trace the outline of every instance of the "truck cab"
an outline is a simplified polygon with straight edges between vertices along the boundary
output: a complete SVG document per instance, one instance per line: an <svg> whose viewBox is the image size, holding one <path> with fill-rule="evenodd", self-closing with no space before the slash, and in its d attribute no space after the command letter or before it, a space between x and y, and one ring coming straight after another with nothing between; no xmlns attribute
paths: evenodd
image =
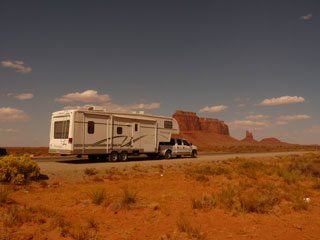
<svg viewBox="0 0 320 240"><path fill-rule="evenodd" d="M170 142L160 142L159 145L159 155L165 157L163 158L169 159L173 157L190 156L194 158L197 157L197 151L198 151L197 147L193 145L186 140L181 138L171 138Z"/></svg>

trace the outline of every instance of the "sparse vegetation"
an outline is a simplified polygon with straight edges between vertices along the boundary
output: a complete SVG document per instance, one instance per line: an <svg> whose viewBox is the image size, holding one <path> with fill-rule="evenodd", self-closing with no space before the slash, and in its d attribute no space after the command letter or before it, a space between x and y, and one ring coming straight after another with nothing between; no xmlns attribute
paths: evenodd
<svg viewBox="0 0 320 240"><path fill-rule="evenodd" d="M195 209L201 209L208 210L212 209L216 206L216 202L213 196L212 196L205 195L198 199L192 199L192 208Z"/></svg>
<svg viewBox="0 0 320 240"><path fill-rule="evenodd" d="M37 164L30 156L26 155L24 155L20 158L11 155L3 157L0 161L0 182L4 182L12 184L19 185L24 184L30 180L37 180L40 174L40 169Z"/></svg>
<svg viewBox="0 0 320 240"><path fill-rule="evenodd" d="M127 188L128 187L124 188L120 196L120 199L113 204L113 209L115 210L119 210L124 209L122 210L127 210L131 209L133 205L137 202L137 192L129 189Z"/></svg>
<svg viewBox="0 0 320 240"><path fill-rule="evenodd" d="M24 223L31 220L30 210L29 212L25 207L23 208L18 208L18 206L14 205L6 208L3 215L2 216L3 225L6 227L15 227L20 226Z"/></svg>
<svg viewBox="0 0 320 240"><path fill-rule="evenodd" d="M6 203L9 196L11 192L11 190L7 187L0 187L0 204L2 204Z"/></svg>
<svg viewBox="0 0 320 240"><path fill-rule="evenodd" d="M93 176L97 174L99 172L94 168L87 168L84 170L84 174L88 176Z"/></svg>
<svg viewBox="0 0 320 240"><path fill-rule="evenodd" d="M177 222L177 227L178 231L183 232L181 233L186 233L189 238L197 240L204 240L207 238L206 234L202 233L201 230L200 226L192 226L185 218L181 216L179 220Z"/></svg>
<svg viewBox="0 0 320 240"><path fill-rule="evenodd" d="M106 196L106 192L104 188L98 188L100 189L96 189L92 191L89 195L91 199L93 204L99 205L105 200Z"/></svg>

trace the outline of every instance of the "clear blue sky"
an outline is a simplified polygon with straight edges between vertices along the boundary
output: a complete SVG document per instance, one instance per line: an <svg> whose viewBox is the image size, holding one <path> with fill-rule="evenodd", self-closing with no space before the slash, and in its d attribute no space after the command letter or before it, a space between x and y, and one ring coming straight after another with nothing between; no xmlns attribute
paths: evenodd
<svg viewBox="0 0 320 240"><path fill-rule="evenodd" d="M320 4L319 0L247 1L98 1L11 1L0 2L0 144L4 146L48 146L50 114L67 106L79 106L87 104L104 105L110 109L141 110L154 114L170 116L177 110L197 112L199 116L222 119L229 124L231 135L237 138L242 138L246 129L252 130L256 138L275 137L287 142L307 144L320 142L319 86L320 58Z"/></svg>

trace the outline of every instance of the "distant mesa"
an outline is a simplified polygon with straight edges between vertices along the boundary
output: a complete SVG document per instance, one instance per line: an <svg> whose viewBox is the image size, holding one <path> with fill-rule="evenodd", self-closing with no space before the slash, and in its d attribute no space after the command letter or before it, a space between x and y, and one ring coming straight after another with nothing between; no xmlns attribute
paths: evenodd
<svg viewBox="0 0 320 240"><path fill-rule="evenodd" d="M205 118L200 118L193 112L175 111L177 112L173 114L173 118L174 118L178 121L180 129L180 131L184 132L185 131L200 131L213 132L218 134L225 135L229 136L229 129L227 125L224 122L217 119Z"/></svg>
<svg viewBox="0 0 320 240"><path fill-rule="evenodd" d="M175 135L172 137L179 137L184 138L196 145L200 147L228 146L251 145L288 145L288 143L281 142L281 141L275 138L266 138L259 141L255 140L252 132L246 131L246 136L242 140L238 140L230 136L229 129L228 125L222 121L217 119L207 118L202 118L198 117L196 113L192 112L187 112L179 110L173 114L173 118L177 119L180 129L180 135Z"/></svg>

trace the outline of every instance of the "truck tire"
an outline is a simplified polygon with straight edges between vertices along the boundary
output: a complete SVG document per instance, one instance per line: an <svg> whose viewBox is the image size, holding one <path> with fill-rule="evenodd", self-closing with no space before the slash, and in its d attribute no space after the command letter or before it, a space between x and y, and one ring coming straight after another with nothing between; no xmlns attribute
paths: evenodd
<svg viewBox="0 0 320 240"><path fill-rule="evenodd" d="M115 162L119 160L119 156L118 152L111 152L111 154L109 156L109 161L111 162Z"/></svg>
<svg viewBox="0 0 320 240"><path fill-rule="evenodd" d="M191 157L193 158L197 158L197 151L196 150L192 150Z"/></svg>
<svg viewBox="0 0 320 240"><path fill-rule="evenodd" d="M128 157L128 153L125 151L124 151L120 153L119 157L119 161L127 161Z"/></svg>
<svg viewBox="0 0 320 240"><path fill-rule="evenodd" d="M171 150L167 150L165 153L165 157L164 155L165 159L169 159L172 158L172 154Z"/></svg>

